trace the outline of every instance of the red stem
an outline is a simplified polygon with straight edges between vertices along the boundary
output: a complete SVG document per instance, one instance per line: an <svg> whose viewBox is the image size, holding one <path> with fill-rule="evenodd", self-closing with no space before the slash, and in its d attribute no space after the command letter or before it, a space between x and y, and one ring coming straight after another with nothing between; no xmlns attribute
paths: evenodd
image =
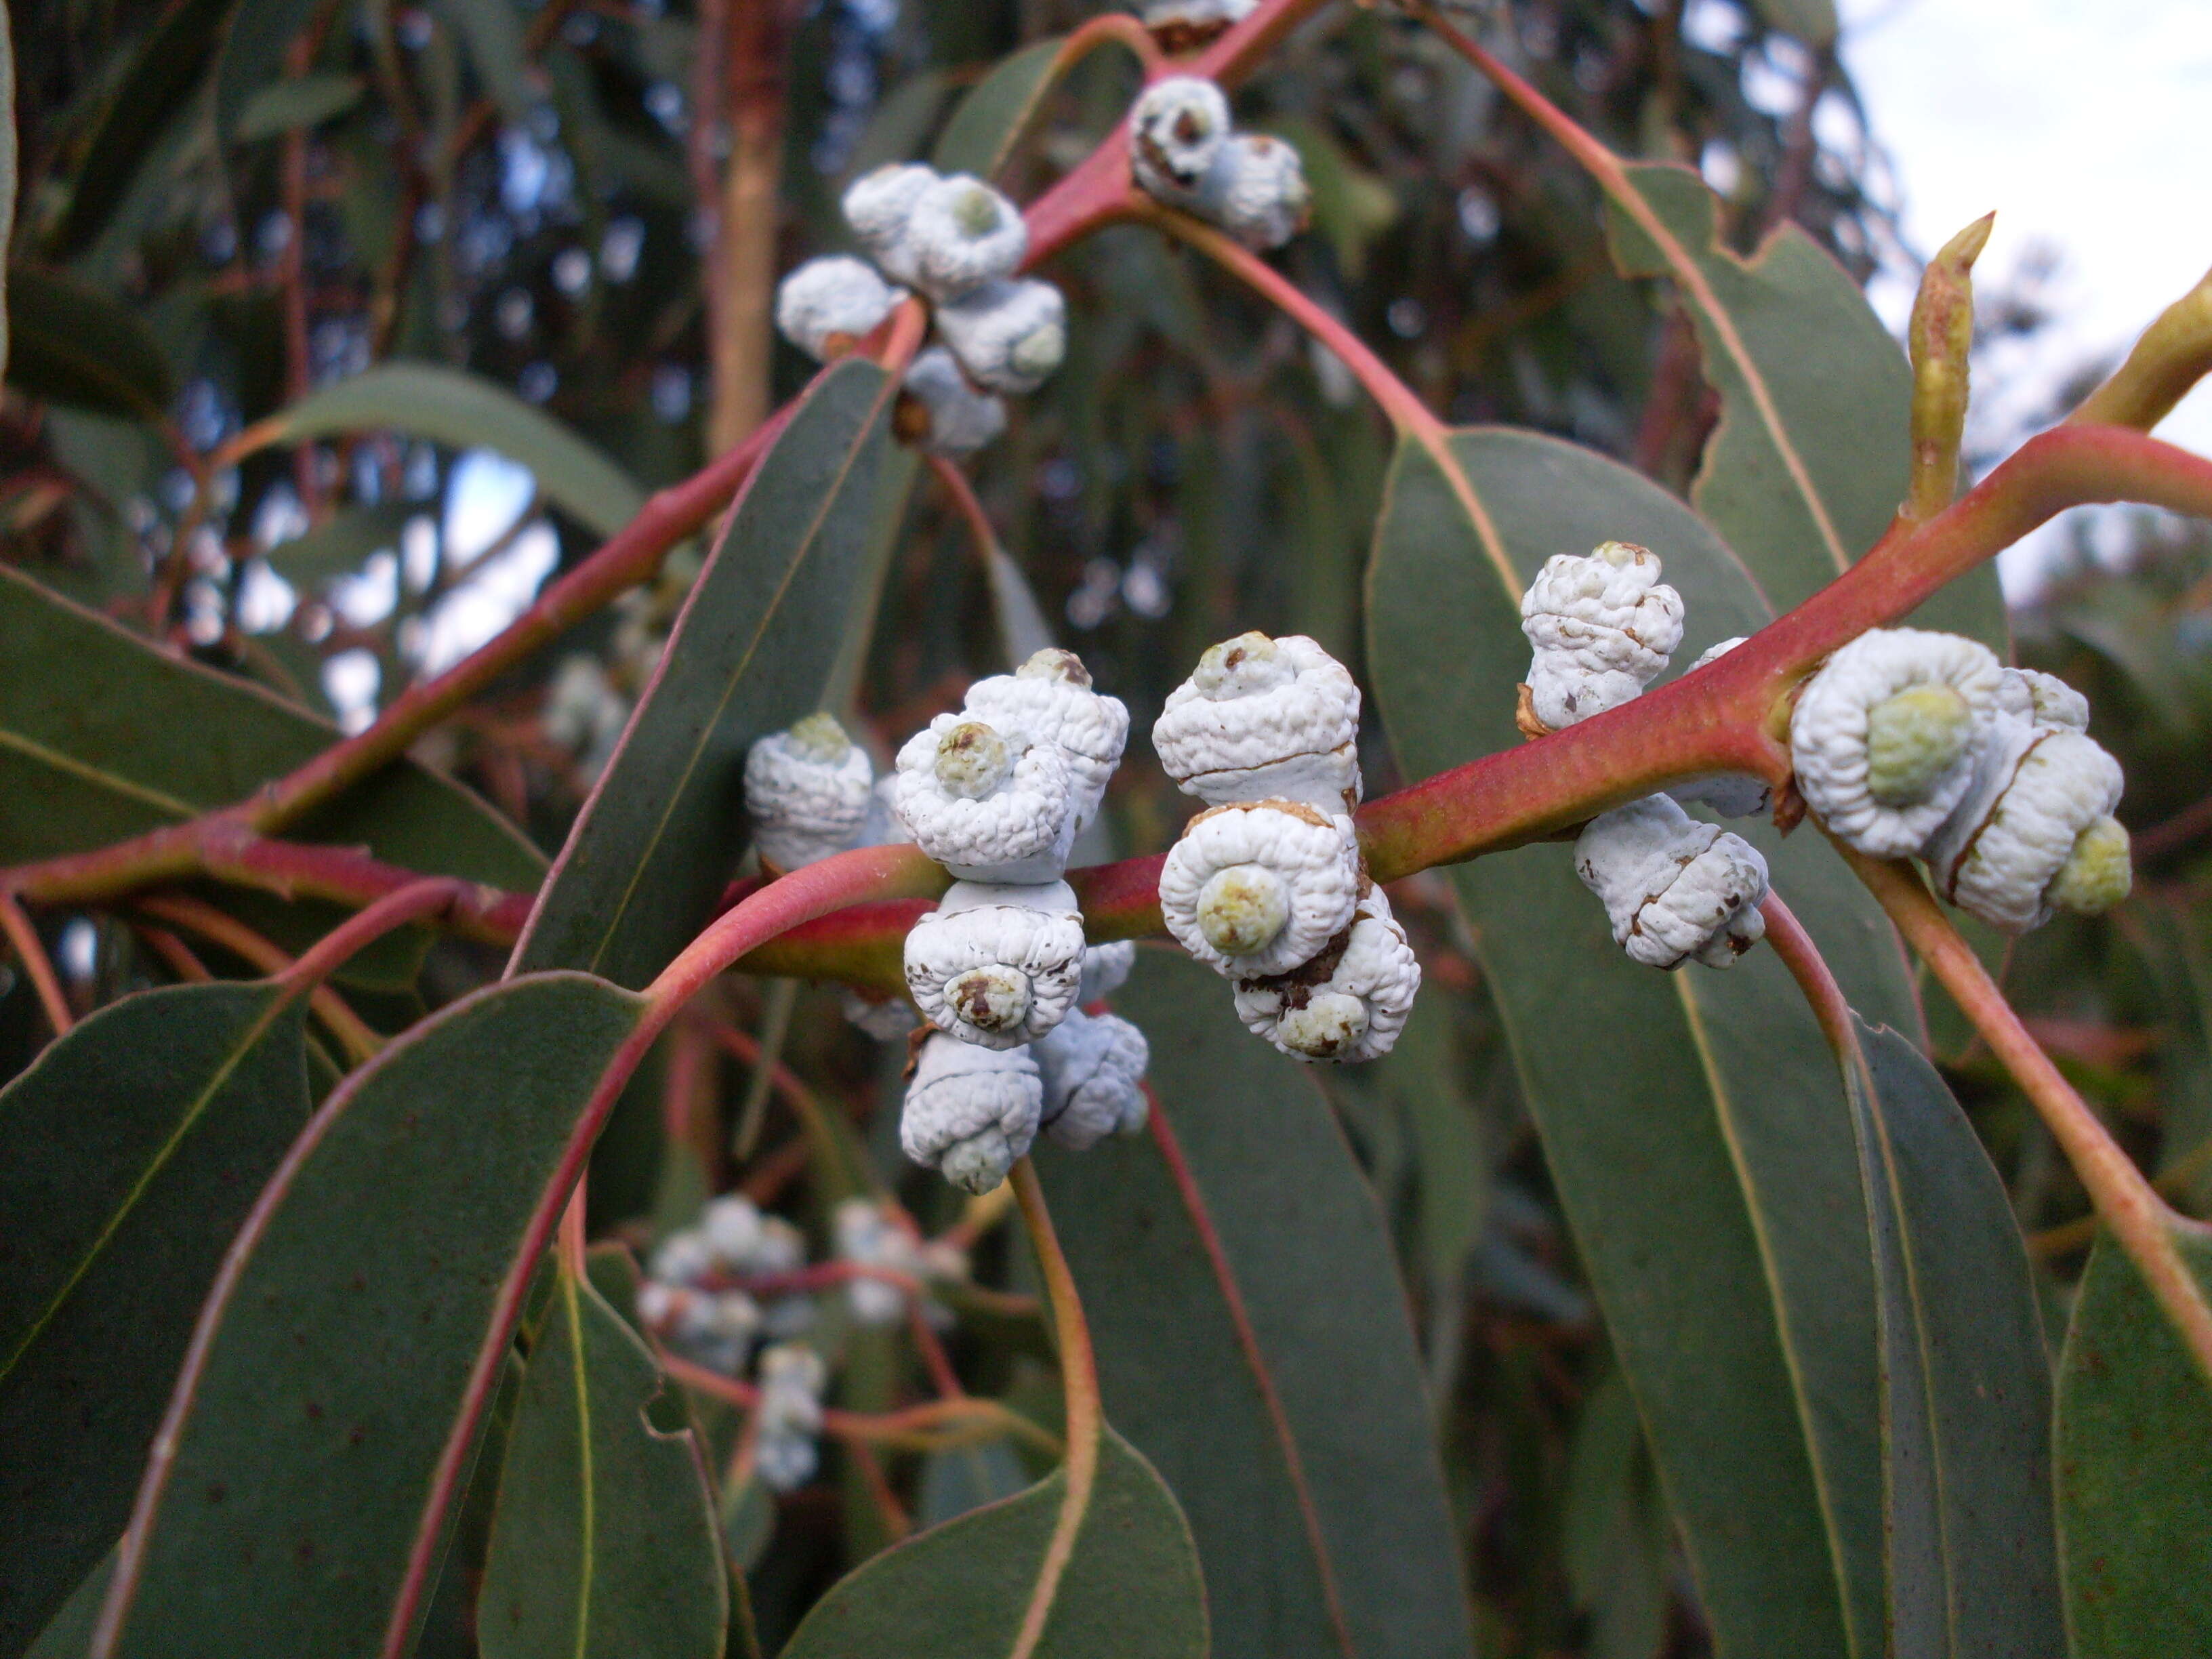
<svg viewBox="0 0 2212 1659"><path fill-rule="evenodd" d="M56 1037L66 1035L73 1023L70 1007L52 961L30 919L12 896L0 890L0 925L33 986L45 1013Z"/></svg>

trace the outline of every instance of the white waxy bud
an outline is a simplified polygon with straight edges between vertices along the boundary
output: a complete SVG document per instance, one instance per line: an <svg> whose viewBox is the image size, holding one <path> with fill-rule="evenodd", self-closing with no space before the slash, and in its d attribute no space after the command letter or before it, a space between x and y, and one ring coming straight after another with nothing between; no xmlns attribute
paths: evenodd
<svg viewBox="0 0 2212 1659"><path fill-rule="evenodd" d="M1808 806L1827 829L1859 851L1878 858L1917 854L1954 811L1973 782L1981 742L1995 714L2001 683L2000 664L1988 648L1961 636L1914 629L1872 630L1839 649L1802 689L1791 717L1790 742L1797 785Z"/></svg>
<svg viewBox="0 0 2212 1659"><path fill-rule="evenodd" d="M1015 394L1032 392L1061 364L1066 348L1066 303L1059 289L1050 283L1035 279L993 281L956 301L939 305L935 322L946 343L971 381L991 391Z"/></svg>
<svg viewBox="0 0 2212 1659"><path fill-rule="evenodd" d="M914 1273L917 1267L914 1240L871 1200L857 1197L842 1200L834 1209L832 1224L839 1259L863 1267ZM898 1321L905 1312L906 1297L901 1287L883 1279L855 1277L848 1285L848 1297L855 1320L862 1325L882 1326Z"/></svg>
<svg viewBox="0 0 2212 1659"><path fill-rule="evenodd" d="M2037 727L2087 732L2090 712L2086 696L2057 678L2038 670L2003 667L1996 705L2001 713L2026 720Z"/></svg>
<svg viewBox="0 0 2212 1659"><path fill-rule="evenodd" d="M1732 833L1690 819L1669 797L1655 794L1593 819L1576 842L1576 868L1582 880L1606 904L1614 938L1634 962L1670 970L1692 957L1710 967L1726 968L1764 936L1765 923L1758 907L1769 889L1765 860L1753 847Z"/></svg>
<svg viewBox="0 0 2212 1659"><path fill-rule="evenodd" d="M920 431L910 432L902 425L899 431L930 454L963 456L981 448L1003 433L1008 416L1002 399L970 385L950 351L942 346L931 346L916 356L905 374L904 389L915 401L927 423Z"/></svg>
<svg viewBox="0 0 2212 1659"><path fill-rule="evenodd" d="M848 988L841 994L841 1012L845 1019L866 1035L884 1042L903 1039L916 1024L915 1010L905 998L872 999Z"/></svg>
<svg viewBox="0 0 2212 1659"><path fill-rule="evenodd" d="M1125 940L1086 946L1077 997L1078 1006L1089 1005L1109 995L1125 983L1133 969L1136 951L1135 941Z"/></svg>
<svg viewBox="0 0 2212 1659"><path fill-rule="evenodd" d="M994 727L1022 732L1032 740L1054 745L1067 766L1074 792L1077 833L1095 818L1127 742L1129 714L1121 700L1094 691L1089 672L1075 653L1049 647L1033 653L1013 674L988 677L970 685L965 701L965 712Z"/></svg>
<svg viewBox="0 0 2212 1659"><path fill-rule="evenodd" d="M1191 955L1231 978L1253 978L1285 973L1310 960L1352 918L1360 884L1357 841L1349 817L1327 816L1301 803L1279 800L1213 807L1193 819L1166 857L1158 883L1165 926Z"/></svg>
<svg viewBox="0 0 2212 1659"><path fill-rule="evenodd" d="M574 653L563 659L548 691L540 721L547 740L577 755L579 770L587 780L596 781L614 752L630 714L630 702L615 689L600 661L586 653Z"/></svg>
<svg viewBox="0 0 2212 1659"><path fill-rule="evenodd" d="M1129 120L1130 165L1139 186L1157 199L1179 205L1190 204L1231 132L1232 121L1227 100L1215 82L1186 76L1164 78L1149 86L1133 106Z"/></svg>
<svg viewBox="0 0 2212 1659"><path fill-rule="evenodd" d="M866 753L853 743L832 715L818 714L805 717L789 730L757 739L748 752L744 777L746 808L754 823L754 842L763 862L787 872L860 844L874 791L873 770Z"/></svg>
<svg viewBox="0 0 2212 1659"><path fill-rule="evenodd" d="M880 167L862 176L848 189L842 201L842 213L869 254L895 281L911 286L917 284L917 267L908 224L918 201L940 179L934 170L924 165L893 163Z"/></svg>
<svg viewBox="0 0 2212 1659"><path fill-rule="evenodd" d="M1153 744L1164 769L1183 791L1215 805L1271 799L1299 801L1331 815L1349 811L1359 803L1361 784L1357 748L1361 694L1348 672L1315 641L1299 635L1274 639L1254 631L1209 647L1191 678L1170 693L1152 732Z"/></svg>
<svg viewBox="0 0 2212 1659"><path fill-rule="evenodd" d="M1156 0L1144 9L1143 21L1164 51L1173 53L1188 52L1210 41L1253 12L1259 0Z"/></svg>
<svg viewBox="0 0 2212 1659"><path fill-rule="evenodd" d="M806 1346L786 1341L763 1351L758 1365L759 1395L753 1421L756 1473L770 1489L786 1492L806 1483L819 1465L816 1439L823 1423L821 1397L827 1381L827 1368L820 1356Z"/></svg>
<svg viewBox="0 0 2212 1659"><path fill-rule="evenodd" d="M744 1195L730 1193L710 1201L702 1211L700 1231L714 1270L737 1275L753 1276L792 1272L805 1261L805 1242L796 1229L780 1218L765 1215Z"/></svg>
<svg viewBox="0 0 2212 1659"><path fill-rule="evenodd" d="M1001 192L969 174L956 174L934 179L913 198L903 232L912 264L914 285L940 307L1012 276L1019 269L1028 242L1027 228L1019 211Z"/></svg>
<svg viewBox="0 0 2212 1659"><path fill-rule="evenodd" d="M869 847L913 844L913 836L898 817L896 809L897 779L895 772L875 781L867 814L862 829L860 844Z"/></svg>
<svg viewBox="0 0 2212 1659"><path fill-rule="evenodd" d="M1522 597L1522 630L1534 652L1528 678L1533 713L1547 726L1557 731L1636 698L1667 666L1680 640L1685 607L1677 591L1661 580L1662 562L1648 548L1610 540L1585 556L1558 555L1549 559Z"/></svg>
<svg viewBox="0 0 2212 1659"><path fill-rule="evenodd" d="M1422 977L1418 962L1381 889L1375 886L1360 900L1351 925L1311 962L1285 975L1239 981L1235 998L1238 1015L1248 1028L1295 1059L1351 1063L1374 1060L1389 1052L1405 1026Z"/></svg>
<svg viewBox="0 0 2212 1659"><path fill-rule="evenodd" d="M950 1182L975 1194L1001 1184L1014 1161L1027 1152L1036 1132L1042 1104L1042 1085L1038 1064L1028 1047L994 1050L939 1034L932 1034L921 1048L904 1098L900 1127L902 1147L912 1162L939 1170Z"/></svg>
<svg viewBox="0 0 2212 1659"><path fill-rule="evenodd" d="M957 882L935 909L919 919L907 934L904 948L905 977L916 1005L932 1024L962 1041L994 1048L1011 1048L1039 1038L1058 1024L1074 1003L1085 949L1082 921L1074 892L1063 882L1024 885Z"/></svg>
<svg viewBox="0 0 2212 1659"><path fill-rule="evenodd" d="M1044 1096L1042 1119L1044 1133L1056 1142L1078 1151L1089 1148L1109 1133L1130 1130L1143 1124L1147 1109L1140 1085L1149 1064L1149 1046L1141 1031L1132 1023L1114 1015L1088 1016L1077 1010L1037 1044L1033 1051L1043 1073Z"/></svg>
<svg viewBox="0 0 2212 1659"><path fill-rule="evenodd" d="M648 1280L641 1287L636 1307L641 1321L663 1341L698 1363L729 1376L741 1371L761 1323L760 1310L751 1297L740 1291L709 1291Z"/></svg>
<svg viewBox="0 0 2212 1659"><path fill-rule="evenodd" d="M788 274L777 289L775 325L787 340L817 360L825 360L848 349L882 324L905 295L884 282L872 267L858 258L842 255L813 258Z"/></svg>
<svg viewBox="0 0 2212 1659"><path fill-rule="evenodd" d="M1267 135L1232 136L1215 154L1200 185L1194 206L1196 212L1222 228L1242 244L1256 251L1280 247L1305 228L1310 219L1312 199L1297 150L1286 142Z"/></svg>
<svg viewBox="0 0 2212 1659"><path fill-rule="evenodd" d="M647 1273L652 1279L674 1286L696 1285L717 1270L715 1254L704 1233L699 1228L684 1228L671 1233L655 1248L648 1261Z"/></svg>
<svg viewBox="0 0 2212 1659"><path fill-rule="evenodd" d="M1717 773L1699 775L1668 791L1679 802L1686 805L1702 802L1724 817L1746 817L1763 814L1770 805L1771 791L1765 781L1750 774ZM1705 650L1692 665L1692 672L1745 642L1745 636L1733 636Z"/></svg>
<svg viewBox="0 0 2212 1659"><path fill-rule="evenodd" d="M1076 830L1074 792L1066 765L1056 748L1017 732L1001 733L985 723L945 714L906 743L896 757L895 811L923 853L963 879L1018 883L1054 882L1063 872Z"/></svg>

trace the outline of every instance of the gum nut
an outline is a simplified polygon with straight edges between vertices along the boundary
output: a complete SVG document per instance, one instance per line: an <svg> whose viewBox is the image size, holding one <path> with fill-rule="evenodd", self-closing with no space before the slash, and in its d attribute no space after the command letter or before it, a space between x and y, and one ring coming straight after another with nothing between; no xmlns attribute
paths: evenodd
<svg viewBox="0 0 2212 1659"><path fill-rule="evenodd" d="M912 286L917 278L908 226L914 209L922 194L939 180L939 175L927 165L895 163L878 167L858 179L847 191L841 204L844 216L866 251L895 281Z"/></svg>
<svg viewBox="0 0 2212 1659"><path fill-rule="evenodd" d="M1747 935L1734 925L1747 912L1754 915L1767 890L1768 879L1764 857L1740 837L1723 832L1683 866L1666 889L1639 908L1626 948L1633 959L1668 969L1693 957L1711 966L1726 966L1764 933L1763 925Z"/></svg>
<svg viewBox="0 0 2212 1659"><path fill-rule="evenodd" d="M1325 812L1340 812L1358 793L1357 746L1361 696L1349 672L1310 637L1294 635L1274 639L1253 632L1209 647L1191 677L1170 693L1152 730L1152 743L1164 769L1185 792L1216 802L1277 798L1298 800Z"/></svg>
<svg viewBox="0 0 2212 1659"><path fill-rule="evenodd" d="M1084 948L1082 922L1073 891L1063 882L1026 886L960 882L949 890L937 910L921 916L909 930L904 946L905 975L915 1004L933 1024L963 1041L995 1048L1012 1048L1040 1037L1058 1024L1074 1003Z"/></svg>
<svg viewBox="0 0 2212 1659"><path fill-rule="evenodd" d="M635 1304L639 1321L649 1328L658 1331L666 1325L676 1310L678 1301L685 1293L677 1287L653 1278L641 1281Z"/></svg>
<svg viewBox="0 0 2212 1659"><path fill-rule="evenodd" d="M900 1124L901 1147L913 1162L935 1168L948 1148L988 1131L995 1131L1018 1156L1034 1133L1042 1109L1042 1085L1038 1062L1027 1047L1000 1050L979 1047L937 1033L922 1044L903 1102Z"/></svg>
<svg viewBox="0 0 2212 1659"><path fill-rule="evenodd" d="M1011 276L1018 270L1027 248L1027 228L1020 213L1003 194L970 174L955 174L935 180L915 199L907 224L905 237L915 264L915 286L939 305L958 300L986 285Z"/></svg>
<svg viewBox="0 0 2212 1659"><path fill-rule="evenodd" d="M937 308L936 322L946 344L972 381L992 391L1019 395L1034 391L1058 368L1065 355L1066 321L1064 299L1054 285L1037 279L995 280Z"/></svg>
<svg viewBox="0 0 2212 1659"><path fill-rule="evenodd" d="M1035 653L1012 674L987 677L969 685L963 712L1000 727L1020 732L1032 740L1053 744L1067 765L1079 799L1079 817L1087 822L1101 800L1126 745L1129 714L1121 701L1093 690L1088 672L1074 653L1051 647Z"/></svg>
<svg viewBox="0 0 2212 1659"><path fill-rule="evenodd" d="M1997 702L2000 709L2043 728L2087 731L2090 711L2086 697L2056 677L2033 669L2019 669L2004 667Z"/></svg>
<svg viewBox="0 0 2212 1659"><path fill-rule="evenodd" d="M750 1200L739 1194L728 1194L711 1201L702 1212L701 1226L708 1249L716 1262L733 1270L744 1271L757 1254L764 1234L763 1215Z"/></svg>
<svg viewBox="0 0 2212 1659"><path fill-rule="evenodd" d="M1163 917L1170 933L1194 957L1231 977L1254 977L1282 974L1313 958L1351 919L1358 900L1360 880L1357 842L1348 817L1330 817L1300 804L1280 800L1213 807L1194 817L1166 856L1158 881ZM1249 873L1214 886L1215 876L1241 866L1257 866L1282 884L1283 916L1271 934L1264 931L1276 915L1265 883ZM1209 929L1232 941L1264 936L1265 943L1250 953L1224 950L1209 937Z"/></svg>
<svg viewBox="0 0 2212 1659"><path fill-rule="evenodd" d="M1227 957L1254 957L1277 938L1290 918L1290 893L1282 878L1263 866L1244 863L1214 872L1200 889L1196 912L1198 926L1210 945Z"/></svg>
<svg viewBox="0 0 2212 1659"><path fill-rule="evenodd" d="M1988 648L1960 636L1916 629L1875 629L1842 647L1802 689L1791 716L1790 746L1797 787L1810 810L1832 834L1870 856L1891 858L1918 854L1943 825L1974 783L1984 735L1996 714L2002 667ZM1947 743L1912 744L1909 736L1930 722L1902 715L1893 723L1907 739L1899 746L1904 779L1918 781L1917 799L1903 805L1887 804L1874 793L1872 742L1875 711L1903 693L1923 687L1941 687L1956 694L1969 712L1972 735L1944 769L1935 766ZM1938 737L1950 727L1941 715L1932 723ZM1898 777L1884 776L1885 788L1903 787Z"/></svg>
<svg viewBox="0 0 2212 1659"><path fill-rule="evenodd" d="M1313 996L1304 1007L1285 1012L1275 1024L1276 1038L1283 1048L1303 1057L1322 1060L1333 1059L1354 1046L1364 1033L1369 1021L1366 1006L1358 997L1331 991Z"/></svg>
<svg viewBox="0 0 2212 1659"><path fill-rule="evenodd" d="M1196 76L1170 76L1148 86L1132 110L1129 125L1131 169L1140 188L1157 198L1174 203L1184 202L1195 191L1231 131L1231 119L1227 100L1214 82Z"/></svg>
<svg viewBox="0 0 2212 1659"><path fill-rule="evenodd" d="M1304 228L1311 216L1311 197L1297 150L1281 139L1262 135L1236 135L1220 146L1200 182L1194 209L1248 247L1262 251L1281 246Z"/></svg>
<svg viewBox="0 0 2212 1659"><path fill-rule="evenodd" d="M1002 1185L1017 1156L1004 1133L993 1127L956 1143L945 1150L939 1166L941 1175L954 1186L978 1197Z"/></svg>
<svg viewBox="0 0 2212 1659"><path fill-rule="evenodd" d="M820 361L848 348L876 330L903 297L865 262L845 255L811 259L787 276L778 288L775 316L778 331L793 345Z"/></svg>
<svg viewBox="0 0 2212 1659"><path fill-rule="evenodd" d="M1976 735L1977 724L1972 708L1955 690L1943 684L1925 684L1909 687L1875 706L1867 715L1868 792L1878 804L1893 808L1922 802L1950 774Z"/></svg>
<svg viewBox="0 0 2212 1659"><path fill-rule="evenodd" d="M825 714L803 719L789 731L758 739L749 750L744 774L746 809L753 822L755 842L763 860L784 871L793 870L858 844L872 805L874 775L866 753L850 743L838 722Z"/></svg>
<svg viewBox="0 0 2212 1659"><path fill-rule="evenodd" d="M963 879L1024 883L1056 881L1061 873L1077 829L1075 788L1066 762L1054 746L946 714L902 744L896 760L895 813L924 853ZM997 769L997 744L1003 744L1012 766L981 794L968 795ZM979 726L981 732L962 732L960 727Z"/></svg>
<svg viewBox="0 0 2212 1659"><path fill-rule="evenodd" d="M1130 1115L1132 1097L1141 1100L1141 1084L1149 1063L1149 1046L1142 1032L1132 1023L1111 1015L1091 1017L1077 1012L1035 1047L1045 1082L1044 1129L1055 1142L1082 1151L1115 1130Z"/></svg>
<svg viewBox="0 0 2212 1659"><path fill-rule="evenodd" d="M933 345L917 356L906 374L904 389L920 411L919 425L906 424L906 405L901 405L898 436L935 455L960 456L974 453L999 437L1006 428L1007 416L1002 399L972 386L947 349Z"/></svg>
<svg viewBox="0 0 2212 1659"><path fill-rule="evenodd" d="M1084 956L1077 1000L1079 1005L1088 1005L1114 994L1128 978L1134 967L1136 951L1135 941L1125 940L1087 946Z"/></svg>
<svg viewBox="0 0 2212 1659"><path fill-rule="evenodd" d="M1956 865L1950 887L1954 902L2008 932L2019 933L2040 926L2051 917L2049 890L2057 882L2083 831L2112 814L2122 794L2123 779L2118 762L2086 734L2067 728L2044 731L2022 760Z"/></svg>
<svg viewBox="0 0 2212 1659"><path fill-rule="evenodd" d="M2128 896L2133 882L2129 832L2117 819L2108 815L2097 819L2081 832L2067 860L2046 892L2047 902L2056 908L2083 915L2102 915Z"/></svg>
<svg viewBox="0 0 2212 1659"><path fill-rule="evenodd" d="M697 1228L684 1228L671 1234L653 1251L648 1269L653 1279L678 1286L694 1285L715 1270L714 1256L707 1239Z"/></svg>

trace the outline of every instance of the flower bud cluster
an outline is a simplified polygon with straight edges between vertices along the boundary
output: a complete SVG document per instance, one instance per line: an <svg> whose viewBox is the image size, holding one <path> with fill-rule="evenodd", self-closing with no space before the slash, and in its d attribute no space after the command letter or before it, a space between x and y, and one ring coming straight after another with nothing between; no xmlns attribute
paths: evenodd
<svg viewBox="0 0 2212 1659"><path fill-rule="evenodd" d="M1129 123L1131 168L1138 185L1155 199L1213 222L1249 247L1260 251L1280 246L1307 226L1312 199L1297 150L1282 140L1264 135L1236 133L1225 96L1212 81L1183 75L1165 78L1149 85L1133 108ZM1194 12L1204 8L1186 6L1176 9Z"/></svg>
<svg viewBox="0 0 2212 1659"><path fill-rule="evenodd" d="M1922 858L1938 891L1951 902L2011 933L2023 933L2046 922L2057 909L2098 915L2124 899L2132 884L2128 833L2113 815L2124 784L2117 761L2087 733L2087 700L2052 676L2002 666L1986 647L1959 636L1910 629L1874 630L1838 651L1802 690L1791 718L1792 755L1800 793L1831 833L1870 856Z"/></svg>
<svg viewBox="0 0 2212 1659"><path fill-rule="evenodd" d="M837 1260L856 1267L902 1274L918 1280L964 1279L969 1268L964 1254L947 1245L921 1240L903 1217L874 1200L858 1197L841 1200L831 1214ZM847 1297L854 1322L867 1328L895 1323L904 1316L908 1301L906 1288L881 1277L855 1276L847 1286ZM950 1323L951 1314L938 1302L925 1299L922 1311L933 1325Z"/></svg>
<svg viewBox="0 0 2212 1659"><path fill-rule="evenodd" d="M1107 1129L1142 1123L1140 1081L1147 1055L1141 1033L1115 1017L1077 1015L1078 999L1096 1000L1127 972L1127 951L1087 949L1076 895L1061 878L1076 836L1096 817L1126 743L1128 714L1119 700L1098 693L1075 653L1048 647L1011 673L975 682L959 712L939 716L899 750L893 809L917 846L957 878L936 909L915 922L904 944L905 977L914 1000L934 1030L917 1051L902 1116L902 1144L909 1157L973 1193L996 1187L1045 1126L1070 1145L1087 1146ZM1071 1018L1082 1022L1066 1038L1056 1036Z"/></svg>
<svg viewBox="0 0 2212 1659"><path fill-rule="evenodd" d="M941 343L921 351L907 369L899 434L933 453L963 454L981 447L1003 430L1006 413L999 395L1032 392L1060 364L1066 346L1065 301L1054 284L1018 276L1028 247L1028 229L1018 210L1001 192L969 174L941 175L923 164L899 163L879 167L854 182L842 198L843 215L873 264L847 254L816 258L787 275L777 292L776 325L791 343L825 362L848 350L884 321L911 289L929 301Z"/></svg>
<svg viewBox="0 0 2212 1659"><path fill-rule="evenodd" d="M1170 694L1152 735L1163 766L1184 792L1212 804L1188 824L1163 866L1158 890L1165 926L1190 954L1235 982L1237 1011L1249 1029L1302 1060L1366 1060L1388 1052L1401 1030L1419 982L1419 967L1382 891L1366 877L1351 815L1362 794L1357 743L1361 695L1349 673L1311 639L1248 633L1208 648L1192 677Z"/></svg>

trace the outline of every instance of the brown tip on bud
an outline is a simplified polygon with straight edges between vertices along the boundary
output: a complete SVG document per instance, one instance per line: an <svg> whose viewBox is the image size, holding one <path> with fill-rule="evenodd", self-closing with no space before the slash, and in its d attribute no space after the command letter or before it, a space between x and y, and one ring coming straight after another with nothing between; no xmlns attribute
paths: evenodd
<svg viewBox="0 0 2212 1659"><path fill-rule="evenodd" d="M1778 831L1787 836L1806 817L1808 805L1793 776L1772 793L1771 819Z"/></svg>
<svg viewBox="0 0 2212 1659"><path fill-rule="evenodd" d="M899 441L910 445L919 445L927 441L932 432L932 417L927 405L910 392L901 392L894 405L891 424L893 434Z"/></svg>
<svg viewBox="0 0 2212 1659"><path fill-rule="evenodd" d="M1539 717L1534 708L1532 687L1525 682L1516 686L1516 724L1524 738L1533 740L1552 734L1553 730Z"/></svg>

